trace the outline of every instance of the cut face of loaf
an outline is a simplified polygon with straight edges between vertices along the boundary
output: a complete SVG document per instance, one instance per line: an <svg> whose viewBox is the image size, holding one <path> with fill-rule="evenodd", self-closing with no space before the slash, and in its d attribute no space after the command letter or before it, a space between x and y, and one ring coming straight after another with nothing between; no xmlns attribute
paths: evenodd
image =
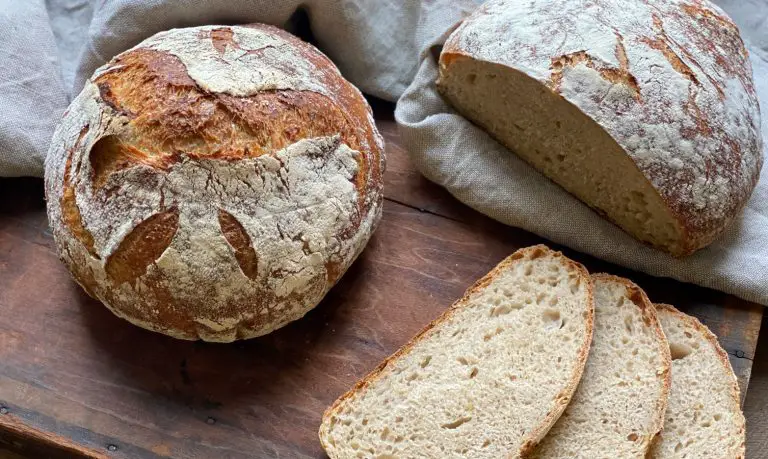
<svg viewBox="0 0 768 459"><path fill-rule="evenodd" d="M762 163L760 119L750 63L736 27L720 9L706 1L672 0L625 1L603 0L587 5L569 0L488 0L460 25L447 41L440 56L440 75L436 86L454 108L524 160L636 238L678 256L688 254L711 243L742 208L754 188Z"/></svg>
<svg viewBox="0 0 768 459"><path fill-rule="evenodd" d="M672 360L672 382L664 428L658 441L653 445L651 457L659 459L676 458L711 458L740 459L745 457L745 420L740 408L738 384L725 351L719 345L716 337L696 319L687 315L668 305L656 305L659 318L670 345Z"/></svg>
<svg viewBox="0 0 768 459"><path fill-rule="evenodd" d="M590 278L583 267L544 246L535 246L516 252L468 290L465 296L412 340L344 395L325 413L319 434L324 449L331 458L426 458L464 457L479 458L519 457L538 442L560 415L570 399L582 373L592 335L593 303Z"/></svg>
<svg viewBox="0 0 768 459"><path fill-rule="evenodd" d="M636 238L675 253L683 252L683 230L652 185L624 151L599 125L576 107L535 80L514 69L461 56L443 60L445 64L439 87L454 107L492 135L500 142L554 181L602 214L606 216Z"/></svg>
<svg viewBox="0 0 768 459"><path fill-rule="evenodd" d="M593 341L582 380L569 406L532 455L536 459L565 458L599 459L604 458L644 458L654 438L661 429L670 383L670 360L669 349L654 309L643 291L628 280L605 274L592 275L595 295L595 324Z"/></svg>

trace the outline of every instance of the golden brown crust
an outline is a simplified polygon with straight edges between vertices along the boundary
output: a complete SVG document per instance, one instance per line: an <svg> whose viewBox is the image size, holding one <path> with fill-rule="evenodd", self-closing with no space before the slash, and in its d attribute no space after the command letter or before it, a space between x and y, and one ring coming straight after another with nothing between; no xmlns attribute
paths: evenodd
<svg viewBox="0 0 768 459"><path fill-rule="evenodd" d="M251 279L256 278L258 271L258 257L253 246L250 238L246 231L233 215L223 210L219 209L219 213L218 218L222 233L234 251L234 255L244 274Z"/></svg>
<svg viewBox="0 0 768 459"><path fill-rule="evenodd" d="M134 228L122 241L118 247L106 260L105 271L116 283L131 282L145 273L147 269L162 253L170 244L178 228L179 222L179 215L177 209L170 209L165 212L153 215Z"/></svg>
<svg viewBox="0 0 768 459"><path fill-rule="evenodd" d="M727 352L722 348L716 335L706 326L700 322L697 318L680 311L672 305L660 303L655 303L653 307L662 314L670 314L675 316L689 327L699 332L709 343L716 353L718 362L722 365L726 372L732 375L731 394L732 399L738 402L740 399L740 390L738 385L738 381L733 371ZM742 442L739 454L733 459L744 459L746 452L744 441ZM744 440L745 438L745 426L743 422L739 433Z"/></svg>
<svg viewBox="0 0 768 459"><path fill-rule="evenodd" d="M300 317L339 279L370 236L380 217L384 150L368 105L360 92L340 75L334 64L314 47L274 27L256 24L247 26L264 34L240 27L205 27L172 30L158 35L119 55L96 72L59 127L47 176L46 193L58 203L48 210L61 255L78 283L117 314L138 325L180 338L224 341L261 335ZM229 87L208 84L229 71L238 76ZM85 142L75 141L71 131L90 121ZM198 266L185 253L193 247L200 253ZM236 86L253 75L253 84ZM339 200L331 193L330 188L339 189ZM205 76L193 73L197 64ZM213 270L207 264L225 263ZM321 222L323 215L338 215Z"/></svg>
<svg viewBox="0 0 768 459"><path fill-rule="evenodd" d="M671 367L672 363L669 345L656 313L656 309L643 290L633 282L625 278L605 273L592 274L592 279L621 284L626 288L628 297L641 311L645 325L652 328L657 343L660 347L660 353L663 357L663 366L657 370L657 374L663 375L664 379L661 396L657 402L655 421L652 428L653 436L647 439L646 447L648 452L655 439L660 435L663 428L664 420L671 384Z"/></svg>
<svg viewBox="0 0 768 459"><path fill-rule="evenodd" d="M349 84L334 83L339 90L339 101L312 91L280 90L263 91L248 97L237 97L222 93L214 93L203 90L190 78L183 63L176 57L165 52L139 47L116 57L112 68L95 79L103 100L117 112L127 115L129 119L125 133L118 138L105 138L103 147L97 144L90 157L96 173L95 184L103 184L107 176L126 167L138 164L146 164L156 168L167 168L179 160L179 151L192 158L217 158L234 160L270 154L303 139L340 134L342 142L358 152L376 148L375 134L367 117L369 108L364 100ZM373 179L380 176L378 156L360 155L359 186L367 184L368 168L375 168Z"/></svg>
<svg viewBox="0 0 768 459"><path fill-rule="evenodd" d="M504 270L521 259L534 259L547 254L563 259L566 266L580 275L588 288L588 296L590 307L585 318L585 340L579 352L576 370L555 407L545 418L540 425L531 430L522 441L521 449L517 454L521 457L526 457L542 439L564 411L577 387L583 373L591 343L594 325L593 289L589 274L582 265L567 258L560 252L554 251L542 244L518 250L502 261L487 274L468 288L463 297L458 300L437 318L433 320L394 353L385 359L367 375L358 381L352 388L342 395L324 412L319 432L320 441L325 451L329 451L330 445L326 444L323 431L331 416L339 410L341 406L357 392L365 388L379 377L387 366L409 352L420 341L427 338L434 328L441 323L446 321L469 300L472 295L480 291L489 284Z"/></svg>
<svg viewBox="0 0 768 459"><path fill-rule="evenodd" d="M79 147L84 137L88 133L89 126L87 125L82 128L73 148L67 152L67 157L64 172L64 187L60 203L63 221L70 229L74 237L82 243L88 252L94 257L98 259L99 257L95 250L93 236L85 227L83 223L82 216L76 202L74 184L72 183L74 174L72 170L72 150Z"/></svg>

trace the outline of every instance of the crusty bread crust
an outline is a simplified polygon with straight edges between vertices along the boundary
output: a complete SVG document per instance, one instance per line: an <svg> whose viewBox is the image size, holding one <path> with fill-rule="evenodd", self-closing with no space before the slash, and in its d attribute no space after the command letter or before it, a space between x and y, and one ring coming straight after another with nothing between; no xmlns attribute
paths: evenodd
<svg viewBox="0 0 768 459"><path fill-rule="evenodd" d="M672 305L660 303L654 303L656 309L676 316L687 325L701 333L717 354L717 359L727 373L733 375L733 381L730 388L730 393L733 400L740 400L740 391L737 380L730 363L727 352L722 348L716 335L706 326L700 322L697 318L684 313L680 311ZM746 454L745 440L746 438L745 432L746 428L744 416L739 409L741 424L739 427L739 434L743 440L740 446L740 450L737 455L730 459L744 459Z"/></svg>
<svg viewBox="0 0 768 459"><path fill-rule="evenodd" d="M319 431L319 438L323 449L330 452L330 445L325 441L329 433L324 429L329 425L331 416L340 411L342 405L356 393L364 389L379 378L385 368L411 350L416 343L427 338L437 325L448 320L475 293L481 290L493 281L501 272L521 259L532 259L548 254L562 259L566 267L578 273L588 289L589 302L593 306L594 297L590 275L584 266L566 257L560 252L554 251L543 245L537 245L518 250L501 262L492 270L468 289L463 296L437 318L432 321L404 345L393 354L385 359L373 370L334 402L324 413ZM578 354L578 360L574 373L566 385L561 397L557 398L557 403L541 423L530 431L522 442L520 450L509 454L510 458L527 456L555 423L567 406L582 376L588 355L594 326L594 307L590 307L585 318L586 335Z"/></svg>
<svg viewBox="0 0 768 459"><path fill-rule="evenodd" d="M98 69L68 110L54 135L46 163L46 191L49 220L62 259L80 285L119 316L139 326L180 338L225 342L262 335L304 315L320 301L361 252L380 220L383 198L384 147L366 100L325 55L309 44L273 26L254 24L246 26L204 26L159 32Z"/></svg>

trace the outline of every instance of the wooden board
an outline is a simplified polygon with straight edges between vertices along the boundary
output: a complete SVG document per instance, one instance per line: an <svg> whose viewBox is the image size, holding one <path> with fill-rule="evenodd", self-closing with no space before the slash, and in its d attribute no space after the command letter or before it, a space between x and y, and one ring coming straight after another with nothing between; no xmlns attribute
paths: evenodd
<svg viewBox="0 0 768 459"><path fill-rule="evenodd" d="M453 302L472 282L517 248L545 241L531 234L496 223L458 203L442 189L426 181L412 167L399 143L394 122L381 115L380 127L388 142L387 198L382 222L364 253L322 303L306 317L266 337L228 345L179 341L137 328L117 318L81 291L57 259L45 216L41 181L29 179L0 179L0 441L0 445L36 457L69 457L75 453L89 457L142 458L167 457L202 458L319 458L324 457L316 433L325 407ZM670 302L695 315L714 330L728 352L745 394L762 316L762 307L718 292L639 274L566 250L593 271L606 271L629 277L645 288L654 301ZM385 114L391 107L376 110Z"/></svg>

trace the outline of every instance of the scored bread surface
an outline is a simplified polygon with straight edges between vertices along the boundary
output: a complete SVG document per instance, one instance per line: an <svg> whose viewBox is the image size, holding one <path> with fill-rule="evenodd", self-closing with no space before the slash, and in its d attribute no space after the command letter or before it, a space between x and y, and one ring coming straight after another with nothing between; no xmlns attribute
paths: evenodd
<svg viewBox="0 0 768 459"><path fill-rule="evenodd" d="M543 437L568 404L582 374L592 336L593 320L593 295L590 277L582 266L542 245L516 251L466 292L465 296L333 404L325 413L319 433L322 445L331 458L363 458L468 457L479 458L522 457Z"/></svg>
<svg viewBox="0 0 768 459"><path fill-rule="evenodd" d="M363 249L381 216L384 147L363 94L343 78L332 62L314 47L275 27L255 24L247 26L204 26L160 32L100 67L68 109L54 135L46 164L46 189L49 219L61 258L84 289L118 315L140 326L180 338L228 341L262 335L304 315L321 300Z"/></svg>
<svg viewBox="0 0 768 459"><path fill-rule="evenodd" d="M718 459L743 459L745 455L745 420L741 410L738 383L726 353L719 344L715 335L695 318L687 315L668 305L658 304L656 308L661 323L670 345L672 360L672 382L664 428L658 441L654 443L651 457L659 459L677 458Z"/></svg>
<svg viewBox="0 0 768 459"><path fill-rule="evenodd" d="M438 89L461 114L467 117L549 177L635 237L677 255L685 255L712 242L742 209L757 182L762 162L759 108L749 58L736 26L720 8L705 0L598 0L588 3L569 0L488 0L450 35L441 53Z"/></svg>
<svg viewBox="0 0 768 459"><path fill-rule="evenodd" d="M592 275L595 300L595 323L593 340L583 377L569 406L531 456L538 459L567 458L599 459L604 458L644 458L655 438L661 429L670 386L670 355L669 348L653 306L640 288L628 280L606 274Z"/></svg>

